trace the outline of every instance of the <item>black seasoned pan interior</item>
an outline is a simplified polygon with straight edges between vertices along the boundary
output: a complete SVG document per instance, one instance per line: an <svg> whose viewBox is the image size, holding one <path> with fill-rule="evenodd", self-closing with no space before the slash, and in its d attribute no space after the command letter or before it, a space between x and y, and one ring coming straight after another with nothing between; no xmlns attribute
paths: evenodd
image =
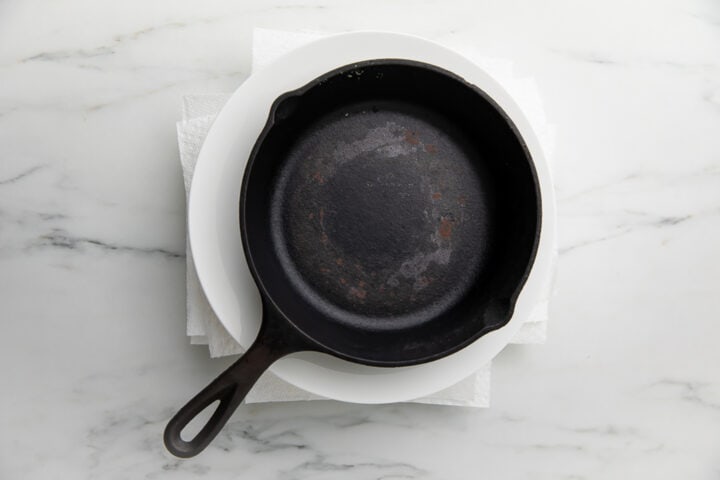
<svg viewBox="0 0 720 480"><path fill-rule="evenodd" d="M402 60L377 60L346 66L276 100L268 122L253 151L245 176L241 205L243 239L251 269L264 295L287 321L331 352L348 359L372 365L405 365L424 362L450 353L508 321L535 254L540 226L540 198L532 160L512 123L486 94L451 73L433 66Z"/></svg>

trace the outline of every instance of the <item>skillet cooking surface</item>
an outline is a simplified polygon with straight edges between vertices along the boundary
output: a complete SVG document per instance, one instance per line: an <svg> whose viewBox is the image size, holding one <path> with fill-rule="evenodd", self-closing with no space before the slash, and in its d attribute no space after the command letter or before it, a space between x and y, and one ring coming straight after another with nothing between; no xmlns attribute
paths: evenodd
<svg viewBox="0 0 720 480"><path fill-rule="evenodd" d="M397 102L379 101L345 106L328 114L299 135L276 186L272 215L274 243L287 265L293 267L293 280L307 284L301 290L319 307L346 321L364 322L368 328L400 328L403 321L418 322L453 304L471 287L480 271L492 238L492 212L488 205L492 198L486 176L477 171L484 163L472 161L480 156L467 138L444 119L433 112Z"/></svg>

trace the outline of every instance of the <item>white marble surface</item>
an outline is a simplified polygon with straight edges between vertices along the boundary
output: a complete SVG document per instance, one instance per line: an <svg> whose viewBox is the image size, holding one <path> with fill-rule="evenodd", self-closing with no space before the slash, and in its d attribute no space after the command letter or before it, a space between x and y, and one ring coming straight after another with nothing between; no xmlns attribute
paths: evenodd
<svg viewBox="0 0 720 480"><path fill-rule="evenodd" d="M720 478L720 89L720 4L711 1L573 2L483 2L397 1L329 2L23 1L0 1L0 339L0 479L86 478L423 479L507 478L514 479ZM184 332L184 198L174 130L180 97L188 92L232 90L249 71L250 33L255 26L328 30L386 29L420 34L450 46L470 45L488 56L513 59L521 71L536 76L557 133L555 168L560 217L560 262L548 344L536 347L509 347L494 363L492 408L481 410L415 405L369 407L328 402L251 406L240 410L214 444L201 457L181 462L163 451L160 432L173 411L229 362L208 360L206 350L188 345Z"/></svg>

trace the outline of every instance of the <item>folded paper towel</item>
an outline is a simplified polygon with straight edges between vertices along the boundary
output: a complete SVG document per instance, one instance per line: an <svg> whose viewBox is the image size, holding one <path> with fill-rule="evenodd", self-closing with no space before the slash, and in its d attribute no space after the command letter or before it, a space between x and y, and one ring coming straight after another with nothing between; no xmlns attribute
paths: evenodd
<svg viewBox="0 0 720 480"><path fill-rule="evenodd" d="M189 248L187 254L187 332L192 344L207 344L212 358L242 353L243 349L228 333L211 309L199 283ZM229 98L229 94L188 95L183 99L182 118L177 127L181 163L187 192L189 188L199 152L206 135L216 115ZM472 58L500 82L518 102L536 129L546 155L550 158L552 143L552 130L546 125L537 87L532 79L518 78L513 75L511 63L506 61ZM461 382L437 393L415 400L422 403L484 407L489 406L490 376L490 364L478 367L477 372ZM253 37L253 71L257 71L289 50L319 38L322 34L255 29ZM245 400L249 403L280 401L313 400L322 398L287 383L270 372L266 372L256 384ZM541 343L545 342L548 301L551 289L548 281L546 301L538 303L511 343Z"/></svg>

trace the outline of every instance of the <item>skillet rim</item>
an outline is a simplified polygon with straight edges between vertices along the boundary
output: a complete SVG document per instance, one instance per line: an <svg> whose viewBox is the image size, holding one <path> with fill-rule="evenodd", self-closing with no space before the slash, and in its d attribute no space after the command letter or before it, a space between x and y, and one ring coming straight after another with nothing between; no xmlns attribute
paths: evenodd
<svg viewBox="0 0 720 480"><path fill-rule="evenodd" d="M543 220L542 192L534 158L518 128L507 113L492 97L479 87L447 69L422 61L398 58L375 58L342 65L311 80L299 88L282 93L273 102L269 110L267 120L253 145L243 172L239 202L239 222L243 251L253 280L260 294L262 305L262 314L261 325L269 321L269 317L282 317L271 321L285 323L304 339L308 346L308 350L331 354L339 358L364 365L379 367L400 367L417 365L430 362L456 353L486 335L507 325L513 317L518 298L528 279L535 263L540 244ZM281 310L268 292L256 267L252 252L249 246L245 209L249 177L263 143L276 122L276 114L279 107L286 99L302 95L331 78L349 71L378 65L402 65L434 72L461 84L479 96L497 112L510 130L521 148L531 177L534 189L536 222L531 251L524 269L512 293L507 299L508 304L503 321L478 330L472 335L444 350L423 356L402 360L380 360L352 355L324 344L308 334L292 320L291 316Z"/></svg>

